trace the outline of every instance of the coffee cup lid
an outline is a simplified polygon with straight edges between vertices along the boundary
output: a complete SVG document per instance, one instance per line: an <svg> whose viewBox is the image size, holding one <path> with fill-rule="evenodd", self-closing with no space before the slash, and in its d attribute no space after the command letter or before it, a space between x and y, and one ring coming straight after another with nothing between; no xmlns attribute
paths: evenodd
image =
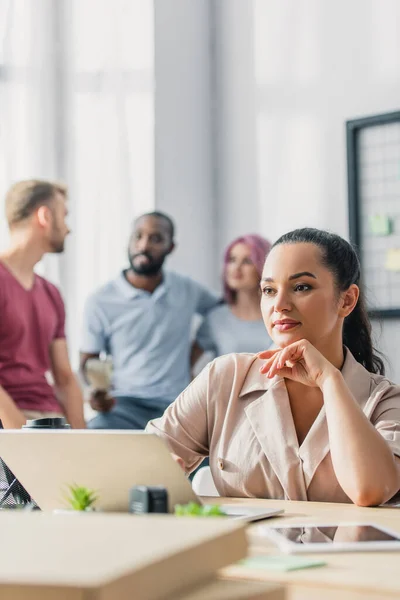
<svg viewBox="0 0 400 600"><path fill-rule="evenodd" d="M70 425L66 421L64 417L53 417L51 418L48 417L44 418L33 419L27 420L26 424L21 427L24 428L28 428L33 429L37 428L56 429L70 429Z"/></svg>

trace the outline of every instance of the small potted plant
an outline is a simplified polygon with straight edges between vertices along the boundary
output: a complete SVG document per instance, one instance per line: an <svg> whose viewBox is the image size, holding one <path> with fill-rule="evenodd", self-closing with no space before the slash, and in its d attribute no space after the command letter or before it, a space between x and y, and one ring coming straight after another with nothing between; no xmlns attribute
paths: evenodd
<svg viewBox="0 0 400 600"><path fill-rule="evenodd" d="M69 491L64 494L64 498L69 508L68 510L58 510L54 512L61 513L75 511L80 513L85 512L94 512L95 510L94 504L98 498L97 492L89 488L75 484L67 486Z"/></svg>

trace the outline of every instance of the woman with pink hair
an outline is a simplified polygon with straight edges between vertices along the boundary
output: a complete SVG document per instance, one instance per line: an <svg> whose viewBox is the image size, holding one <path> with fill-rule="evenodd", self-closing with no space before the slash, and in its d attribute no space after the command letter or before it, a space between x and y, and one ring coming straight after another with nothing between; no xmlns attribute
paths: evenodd
<svg viewBox="0 0 400 600"><path fill-rule="evenodd" d="M230 243L224 253L223 284L224 297L220 305L208 313L198 331L192 353L193 363L206 351L210 351L216 357L224 354L248 352L253 353L270 348L271 342L263 323L260 306L260 279L266 256L269 252L271 245L267 240L256 234L251 234L239 237Z"/></svg>

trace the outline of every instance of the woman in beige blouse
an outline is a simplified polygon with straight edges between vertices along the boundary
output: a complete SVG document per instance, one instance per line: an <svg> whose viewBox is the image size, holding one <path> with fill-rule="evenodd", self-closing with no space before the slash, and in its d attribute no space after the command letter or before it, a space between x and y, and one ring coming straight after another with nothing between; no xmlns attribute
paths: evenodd
<svg viewBox="0 0 400 600"><path fill-rule="evenodd" d="M266 260L261 283L262 296L261 305L265 326L277 348L258 354L232 354L221 357L210 363L159 419L150 422L146 430L162 436L187 472L191 472L208 454L215 485L222 496L240 496L335 502L353 502L360 505L378 505L391 499L400 490L400 388L384 378L384 366L372 347L369 322L360 288L360 265L354 249L339 236L315 229L299 229L282 236L274 245Z"/></svg>

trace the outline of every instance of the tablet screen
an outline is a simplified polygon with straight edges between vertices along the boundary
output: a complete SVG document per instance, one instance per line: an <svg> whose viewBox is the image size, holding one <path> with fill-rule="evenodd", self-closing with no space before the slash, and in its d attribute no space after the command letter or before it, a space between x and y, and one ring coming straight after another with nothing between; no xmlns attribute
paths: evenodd
<svg viewBox="0 0 400 600"><path fill-rule="evenodd" d="M314 543L323 544L323 543L330 544L340 543L375 542L400 541L400 536L392 535L377 527L370 525L338 525L340 526L298 527L275 528L273 529L287 539L298 544L310 544Z"/></svg>

